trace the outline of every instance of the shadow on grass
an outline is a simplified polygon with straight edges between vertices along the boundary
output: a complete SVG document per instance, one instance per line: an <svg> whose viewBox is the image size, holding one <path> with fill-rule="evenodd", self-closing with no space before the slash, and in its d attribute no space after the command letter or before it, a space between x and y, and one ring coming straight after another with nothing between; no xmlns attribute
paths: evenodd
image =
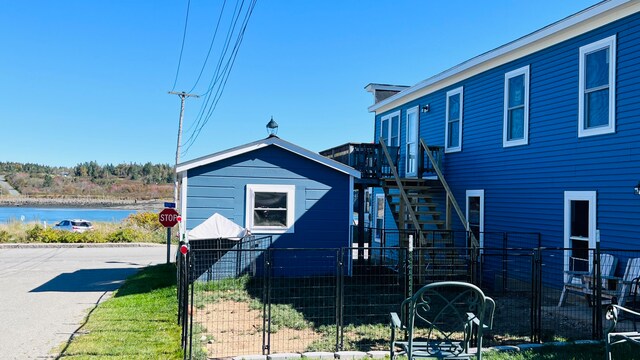
<svg viewBox="0 0 640 360"><path fill-rule="evenodd" d="M115 297L119 297L136 294L146 293L158 289L171 287L176 285L176 269L175 264L161 264L148 267L128 278L124 285L119 289L115 295Z"/></svg>

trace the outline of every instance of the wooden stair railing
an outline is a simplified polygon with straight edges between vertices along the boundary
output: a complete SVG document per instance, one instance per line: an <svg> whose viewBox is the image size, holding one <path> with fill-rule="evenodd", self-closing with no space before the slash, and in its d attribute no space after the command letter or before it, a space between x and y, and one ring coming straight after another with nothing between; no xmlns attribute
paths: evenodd
<svg viewBox="0 0 640 360"><path fill-rule="evenodd" d="M407 205L409 204L409 200L402 183L400 179L396 168L390 154L389 153L386 145L383 139L381 137L379 144L380 144L385 157L387 161L394 178L400 194L402 200L400 206L406 206L409 213L409 218L418 232L418 244L424 244L424 235L420 226L418 220L414 211L412 207ZM402 204L403 201L405 205Z"/></svg>
<svg viewBox="0 0 640 360"><path fill-rule="evenodd" d="M470 237L471 243L472 248L479 248L479 243L472 231L470 231L470 227L465 215L464 215L443 175L438 163L435 160L428 147L422 138L420 138L420 143L428 157L440 181L445 189L447 196L454 208L458 216L465 228Z"/></svg>

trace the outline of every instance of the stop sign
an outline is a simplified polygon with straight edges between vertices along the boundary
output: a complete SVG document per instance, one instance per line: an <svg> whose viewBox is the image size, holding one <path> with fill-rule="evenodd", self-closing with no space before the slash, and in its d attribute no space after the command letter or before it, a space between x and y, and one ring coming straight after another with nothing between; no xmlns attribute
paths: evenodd
<svg viewBox="0 0 640 360"><path fill-rule="evenodd" d="M159 213L159 217L158 218L160 223L165 227L172 227L176 225L178 221L179 215L177 211L175 209L171 208L165 208Z"/></svg>

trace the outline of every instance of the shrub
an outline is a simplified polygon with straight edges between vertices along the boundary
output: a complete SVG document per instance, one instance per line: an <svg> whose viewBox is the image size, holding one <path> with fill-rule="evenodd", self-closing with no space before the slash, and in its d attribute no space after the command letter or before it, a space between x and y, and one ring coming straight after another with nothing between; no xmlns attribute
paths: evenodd
<svg viewBox="0 0 640 360"><path fill-rule="evenodd" d="M0 230L0 243L5 243L12 242L12 237L8 231L4 230Z"/></svg>
<svg viewBox="0 0 640 360"><path fill-rule="evenodd" d="M137 226L148 230L155 231L161 229L162 227L158 220L158 214L151 212L140 212L130 214L124 221L125 224Z"/></svg>
<svg viewBox="0 0 640 360"><path fill-rule="evenodd" d="M111 233L107 237L107 241L116 243L131 242L138 242L142 240L144 236L141 232L133 228L123 228Z"/></svg>

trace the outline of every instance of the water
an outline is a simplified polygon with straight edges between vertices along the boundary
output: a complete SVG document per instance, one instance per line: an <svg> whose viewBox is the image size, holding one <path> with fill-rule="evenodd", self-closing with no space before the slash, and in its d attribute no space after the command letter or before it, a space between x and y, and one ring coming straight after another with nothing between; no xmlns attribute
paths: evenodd
<svg viewBox="0 0 640 360"><path fill-rule="evenodd" d="M119 222L131 214L137 212L136 210L104 209L70 208L44 208L22 207L0 207L0 223L7 223L11 221L38 222L46 221L49 224L54 224L65 219L82 219L101 222Z"/></svg>

